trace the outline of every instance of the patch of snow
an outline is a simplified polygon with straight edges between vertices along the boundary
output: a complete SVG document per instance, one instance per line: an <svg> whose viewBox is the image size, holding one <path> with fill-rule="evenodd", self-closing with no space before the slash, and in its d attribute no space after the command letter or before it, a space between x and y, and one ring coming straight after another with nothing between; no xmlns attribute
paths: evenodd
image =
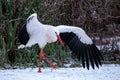
<svg viewBox="0 0 120 80"><path fill-rule="evenodd" d="M109 65L104 65L98 69L92 70L94 69L86 70L88 69L78 68L60 68L56 70L54 70L50 68L45 68L43 69L42 67L42 72L40 73L37 72L37 68L31 69L33 68L22 69L18 69L4 70L0 69L0 80L120 80L120 65L116 65L112 64L112 65L107 64Z"/></svg>

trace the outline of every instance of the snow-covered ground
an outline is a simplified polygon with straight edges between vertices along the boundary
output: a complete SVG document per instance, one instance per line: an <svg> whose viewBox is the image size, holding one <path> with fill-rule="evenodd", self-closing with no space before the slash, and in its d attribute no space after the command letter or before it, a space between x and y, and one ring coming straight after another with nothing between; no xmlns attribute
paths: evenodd
<svg viewBox="0 0 120 80"><path fill-rule="evenodd" d="M37 68L31 69L33 68L22 69L18 69L4 70L0 69L0 80L120 80L120 65L116 64L110 64L112 65L107 64L109 65L104 65L98 69L93 70L91 69L89 70L81 68L60 68L56 70L54 70L50 68L45 68L43 69L42 67L42 73L38 73L37 70Z"/></svg>

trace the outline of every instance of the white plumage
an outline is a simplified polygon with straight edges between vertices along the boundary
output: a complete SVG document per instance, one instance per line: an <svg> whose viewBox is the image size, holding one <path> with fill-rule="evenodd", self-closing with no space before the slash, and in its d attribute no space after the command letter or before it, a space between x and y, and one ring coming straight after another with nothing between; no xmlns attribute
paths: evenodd
<svg viewBox="0 0 120 80"><path fill-rule="evenodd" d="M80 60L82 64L82 65L85 69L86 66L88 70L89 69L89 65L91 65L94 70L94 68L95 64L99 69L99 65L101 65L101 60L103 60L103 58L101 54L90 38L85 32L83 29L76 27L72 26L60 25L55 27L50 25L46 25L39 22L37 18L37 14L35 13L31 15L27 18L26 23L20 32L18 36L19 40L23 45L21 45L17 48L30 47L35 44L37 43L41 49L40 54L42 53L43 56L43 49L47 43L51 43L56 41L59 40L61 44L62 45L63 45L62 40L67 44L72 51L74 55L75 54L77 56L78 60Z"/></svg>
<svg viewBox="0 0 120 80"><path fill-rule="evenodd" d="M27 31L30 37L30 38L25 46L26 47L30 47L35 44L38 43L39 47L42 48L48 43L49 43L57 41L57 38L53 28L53 26L48 25L44 25L38 21L37 16L37 14L36 13L32 14L29 18L28 16L26 27L27 27ZM19 48L21 48L20 46Z"/></svg>
<svg viewBox="0 0 120 80"><path fill-rule="evenodd" d="M83 29L73 26L60 25L55 27L54 28L60 32L58 33L61 33L70 32L68 33L72 32L77 35L81 42L85 43L86 44L93 44L92 40L89 38Z"/></svg>

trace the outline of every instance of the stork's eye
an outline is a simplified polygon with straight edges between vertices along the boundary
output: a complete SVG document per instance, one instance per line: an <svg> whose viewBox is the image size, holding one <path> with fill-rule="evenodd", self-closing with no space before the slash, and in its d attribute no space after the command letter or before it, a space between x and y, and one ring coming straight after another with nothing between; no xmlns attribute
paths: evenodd
<svg viewBox="0 0 120 80"><path fill-rule="evenodd" d="M27 20L28 22L33 19L34 16L32 16Z"/></svg>

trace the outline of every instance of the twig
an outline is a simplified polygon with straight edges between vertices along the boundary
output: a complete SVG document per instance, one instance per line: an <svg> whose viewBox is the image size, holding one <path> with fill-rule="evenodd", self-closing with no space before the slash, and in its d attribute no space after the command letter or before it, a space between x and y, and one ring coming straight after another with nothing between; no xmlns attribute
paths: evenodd
<svg viewBox="0 0 120 80"><path fill-rule="evenodd" d="M14 19L7 21L10 22L11 22L23 19L24 18L16 18L18 19Z"/></svg>

